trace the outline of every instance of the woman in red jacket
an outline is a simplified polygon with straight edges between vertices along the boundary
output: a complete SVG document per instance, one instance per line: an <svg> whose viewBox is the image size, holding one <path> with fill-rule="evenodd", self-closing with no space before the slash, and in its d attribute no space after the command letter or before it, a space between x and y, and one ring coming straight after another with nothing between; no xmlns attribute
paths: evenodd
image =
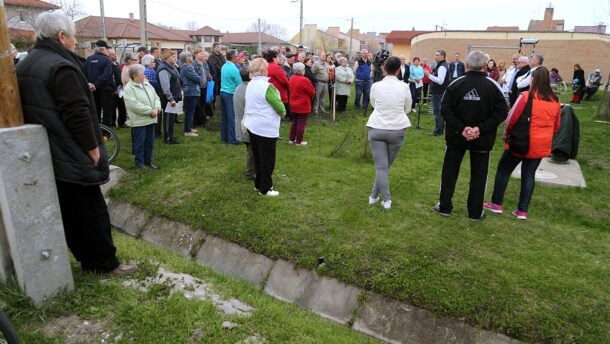
<svg viewBox="0 0 610 344"><path fill-rule="evenodd" d="M289 82L290 106L292 113L292 124L289 139L289 144L303 145L307 145L307 141L303 141L303 137L308 117L311 110L311 105L313 98L315 95L315 88L309 79L304 76L305 72L305 65L299 62L294 64L293 69L293 74Z"/></svg>
<svg viewBox="0 0 610 344"><path fill-rule="evenodd" d="M269 50L262 53L263 57L268 63L268 72L269 82L279 91L281 100L285 107L286 111L288 117L290 117L290 111L288 106L288 88L289 86L288 79L284 70L278 63L277 65L278 57L278 53L274 50Z"/></svg>
<svg viewBox="0 0 610 344"><path fill-rule="evenodd" d="M522 92L508 115L506 129L504 136L505 144L505 150L498 164L491 203L484 203L484 208L494 213L502 213L503 209L502 204L510 176L515 167L521 162L521 190L517 209L512 212L517 218L523 220L527 219L528 207L535 187L535 172L539 165L542 158L550 155L553 137L559 128L560 120L560 104L550 85L549 72L545 67L539 67L532 74L532 80L529 92ZM508 138L516 123L523 113L530 95L533 96L529 133L529 148L526 155L521 155L511 152L511 148L508 142Z"/></svg>

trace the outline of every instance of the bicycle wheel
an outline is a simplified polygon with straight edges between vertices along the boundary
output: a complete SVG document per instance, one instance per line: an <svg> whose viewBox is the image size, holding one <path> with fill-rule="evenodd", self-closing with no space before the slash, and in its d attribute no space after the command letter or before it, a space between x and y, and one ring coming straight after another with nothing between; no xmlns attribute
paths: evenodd
<svg viewBox="0 0 610 344"><path fill-rule="evenodd" d="M15 329L10 322L7 316L0 310L0 344L19 344L19 339Z"/></svg>
<svg viewBox="0 0 610 344"><path fill-rule="evenodd" d="M102 137L102 141L104 142L108 156L108 163L112 162L117 156L120 150L120 142L118 137L116 133L109 127L100 123L100 128Z"/></svg>

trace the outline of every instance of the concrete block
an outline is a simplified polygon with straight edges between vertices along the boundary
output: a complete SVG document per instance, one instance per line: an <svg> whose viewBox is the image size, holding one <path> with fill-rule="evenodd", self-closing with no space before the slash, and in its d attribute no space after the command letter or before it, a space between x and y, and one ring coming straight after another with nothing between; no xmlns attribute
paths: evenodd
<svg viewBox="0 0 610 344"><path fill-rule="evenodd" d="M538 183L549 186L568 187L575 187L586 188L586 183L579 164L576 160L568 160L568 164L558 164L550 162L550 158L543 158L536 172L535 179ZM521 179L521 164L519 164L512 173L512 177Z"/></svg>
<svg viewBox="0 0 610 344"><path fill-rule="evenodd" d="M429 311L377 295L373 295L362 305L357 318L353 325L355 330L391 343L436 343L440 344L449 343L474 343L477 333L476 329L462 322L450 319L438 317Z"/></svg>
<svg viewBox="0 0 610 344"><path fill-rule="evenodd" d="M6 232L3 225L2 221L0 221L0 282L5 284L10 280L10 276L14 273L10 253L10 248L8 244L8 240L6 236ZM1 213L0 216L1 219Z"/></svg>
<svg viewBox="0 0 610 344"><path fill-rule="evenodd" d="M119 167L114 165L110 165L110 178L108 182L100 187L103 195L106 197L110 189L116 186L122 179L126 173L123 169Z"/></svg>
<svg viewBox="0 0 610 344"><path fill-rule="evenodd" d="M73 290L74 286L56 188L54 175L46 130L40 125L26 125L17 127L0 129L0 211L11 258L18 284L27 296L31 297L36 305L41 305L47 297L51 297L61 290Z"/></svg>
<svg viewBox="0 0 610 344"><path fill-rule="evenodd" d="M268 294L282 301L294 303L301 297L314 279L315 275L313 272L302 269L298 269L292 264L282 260L278 260L274 265L267 281L264 291Z"/></svg>
<svg viewBox="0 0 610 344"><path fill-rule="evenodd" d="M197 258L200 263L213 269L234 277L243 279L259 287L262 287L273 265L273 261L263 255L257 254L230 242L211 236L207 236L205 241L198 253Z"/></svg>
<svg viewBox="0 0 610 344"><path fill-rule="evenodd" d="M145 225L149 220L151 216L150 213L140 208L127 203L122 203L112 200L110 200L108 207L111 223L114 227L118 228L127 233L133 236L138 236L143 229Z"/></svg>
<svg viewBox="0 0 610 344"><path fill-rule="evenodd" d="M341 324L346 324L351 321L352 315L358 306L358 299L362 290L334 279L323 277L315 275L309 286L297 302L299 306L310 310L328 319Z"/></svg>
<svg viewBox="0 0 610 344"><path fill-rule="evenodd" d="M205 236L202 231L195 230L188 226L178 222L168 220L159 216L153 216L146 226L141 234L141 238L157 245L177 252L186 257L190 257L196 254Z"/></svg>
<svg viewBox="0 0 610 344"><path fill-rule="evenodd" d="M476 344L521 344L522 342L504 335L492 332L486 331L480 331L475 341Z"/></svg>

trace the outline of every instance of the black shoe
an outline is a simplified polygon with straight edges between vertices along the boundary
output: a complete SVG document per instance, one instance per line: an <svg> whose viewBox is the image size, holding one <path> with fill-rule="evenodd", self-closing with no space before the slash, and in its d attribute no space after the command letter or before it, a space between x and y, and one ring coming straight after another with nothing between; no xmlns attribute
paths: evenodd
<svg viewBox="0 0 610 344"><path fill-rule="evenodd" d="M440 136L443 134L441 133L436 132L433 132L429 133L429 135L434 136Z"/></svg>
<svg viewBox="0 0 610 344"><path fill-rule="evenodd" d="M168 144L178 144L179 142L177 140L173 139L170 139L165 142Z"/></svg>
<svg viewBox="0 0 610 344"><path fill-rule="evenodd" d="M146 165L149 169L153 169L156 170L160 168L152 163L151 163L147 165Z"/></svg>
<svg viewBox="0 0 610 344"><path fill-rule="evenodd" d="M437 203L433 208L434 211L441 215L441 216L448 217L451 215L450 212L445 212L441 211L440 207L440 203Z"/></svg>
<svg viewBox="0 0 610 344"><path fill-rule="evenodd" d="M144 165L139 165L135 166L138 167L136 168L144 171L148 171L150 168L148 166Z"/></svg>
<svg viewBox="0 0 610 344"><path fill-rule="evenodd" d="M177 118L174 122L174 123L178 124L182 124L183 122L178 120Z"/></svg>
<svg viewBox="0 0 610 344"><path fill-rule="evenodd" d="M471 221L476 222L483 220L486 216L486 214L484 210L480 213L482 214L477 218L468 217L470 218L467 218Z"/></svg>

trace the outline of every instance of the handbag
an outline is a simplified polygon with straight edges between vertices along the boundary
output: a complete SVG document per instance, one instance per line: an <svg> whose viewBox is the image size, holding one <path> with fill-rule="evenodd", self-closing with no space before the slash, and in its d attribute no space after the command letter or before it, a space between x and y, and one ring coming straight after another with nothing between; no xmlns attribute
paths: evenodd
<svg viewBox="0 0 610 344"><path fill-rule="evenodd" d="M214 82L215 81L211 80L207 82L206 97L206 103L211 103L213 102L214 94Z"/></svg>
<svg viewBox="0 0 610 344"><path fill-rule="evenodd" d="M507 141L509 145L509 151L519 155L525 155L529 152L530 132L530 127L532 111L533 96L530 91L528 94L528 99L525 107L520 117L514 125L507 138Z"/></svg>

